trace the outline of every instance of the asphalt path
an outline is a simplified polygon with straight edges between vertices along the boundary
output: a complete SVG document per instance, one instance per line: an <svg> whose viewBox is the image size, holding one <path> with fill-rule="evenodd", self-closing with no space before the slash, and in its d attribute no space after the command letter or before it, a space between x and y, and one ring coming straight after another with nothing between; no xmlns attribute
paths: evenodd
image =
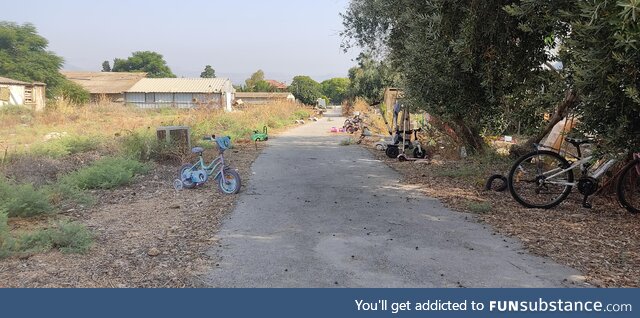
<svg viewBox="0 0 640 318"><path fill-rule="evenodd" d="M221 241L208 252L221 261L206 275L205 282L212 287L559 287L568 286L566 279L579 272L543 258L528 254L517 241L493 233L488 226L474 222L472 215L451 211L436 200L425 196L417 188L400 184L400 175L360 147L338 145L345 136L329 133L331 126L341 126L344 118L326 117L317 122L305 124L269 140L269 145L253 164L251 180L243 189L235 209L223 223L218 235Z"/></svg>

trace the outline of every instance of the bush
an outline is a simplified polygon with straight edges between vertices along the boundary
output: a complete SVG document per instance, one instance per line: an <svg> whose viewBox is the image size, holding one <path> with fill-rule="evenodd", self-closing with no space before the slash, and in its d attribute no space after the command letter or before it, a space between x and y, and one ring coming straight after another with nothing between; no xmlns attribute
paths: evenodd
<svg viewBox="0 0 640 318"><path fill-rule="evenodd" d="M7 223L8 217L6 211L0 210L0 258L8 257L11 253L11 251L14 247L12 238L10 236L9 229Z"/></svg>
<svg viewBox="0 0 640 318"><path fill-rule="evenodd" d="M51 140L47 142L37 144L32 147L30 152L35 155L40 156L52 158L60 158L69 155L70 153L67 147L62 140L58 139L59 140Z"/></svg>
<svg viewBox="0 0 640 318"><path fill-rule="evenodd" d="M60 208L67 208L79 205L82 206L88 206L93 205L95 201L93 197L77 187L68 183L61 182L45 187L44 190L48 195L49 202L54 205Z"/></svg>
<svg viewBox="0 0 640 318"><path fill-rule="evenodd" d="M23 217L29 217L49 213L53 211L53 206L49 203L47 193L44 191L35 189L31 184L14 185L2 179L0 182L0 211L6 212L9 217L14 217L18 216Z"/></svg>
<svg viewBox="0 0 640 318"><path fill-rule="evenodd" d="M128 184L136 174L146 173L149 169L147 165L135 160L124 158L106 158L94 162L92 165L74 172L62 178L61 183L81 189L111 189L123 185Z"/></svg>
<svg viewBox="0 0 640 318"><path fill-rule="evenodd" d="M84 253L88 251L92 244L92 236L89 230L83 225L77 222L61 221L53 227L22 235L18 240L13 249L15 252L24 253L38 253L45 252L53 248L57 248L64 253Z"/></svg>
<svg viewBox="0 0 640 318"><path fill-rule="evenodd" d="M101 143L97 137L85 136L74 136L70 137L66 137L60 140L62 144L66 149L69 154L73 154L86 152L96 150L100 147Z"/></svg>

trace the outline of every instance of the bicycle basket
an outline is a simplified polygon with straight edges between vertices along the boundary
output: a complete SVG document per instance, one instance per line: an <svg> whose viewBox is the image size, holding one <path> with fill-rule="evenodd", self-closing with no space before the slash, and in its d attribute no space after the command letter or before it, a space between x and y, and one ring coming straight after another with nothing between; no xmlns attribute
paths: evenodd
<svg viewBox="0 0 640 318"><path fill-rule="evenodd" d="M218 146L220 150L226 150L230 147L231 143L230 138L229 136L223 136L225 137L220 137L216 138L216 141Z"/></svg>

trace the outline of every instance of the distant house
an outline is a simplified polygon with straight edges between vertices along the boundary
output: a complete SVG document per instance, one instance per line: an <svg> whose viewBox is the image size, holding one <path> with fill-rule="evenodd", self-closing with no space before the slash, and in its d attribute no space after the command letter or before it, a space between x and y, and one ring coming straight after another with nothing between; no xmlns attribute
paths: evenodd
<svg viewBox="0 0 640 318"><path fill-rule="evenodd" d="M143 108L152 108L169 107L188 108L199 107L222 108L227 111L231 111L231 107L234 97L235 91L230 80L225 78L143 78L130 88L124 92L125 102Z"/></svg>
<svg viewBox="0 0 640 318"><path fill-rule="evenodd" d="M81 86L90 93L92 102L103 101L124 102L124 92L129 89L141 79L146 77L146 73L139 72L135 73L121 72L85 72L64 71L60 72L68 79Z"/></svg>
<svg viewBox="0 0 640 318"><path fill-rule="evenodd" d="M278 91L281 92L286 92L288 88L288 86L284 83L274 80L270 80L269 78L268 80L264 80L268 83Z"/></svg>
<svg viewBox="0 0 640 318"><path fill-rule="evenodd" d="M46 84L37 82L29 83L3 77L0 77L0 107L8 105L22 105L31 108L32 110L39 111L44 110L46 103L46 99L45 94Z"/></svg>
<svg viewBox="0 0 640 318"><path fill-rule="evenodd" d="M289 93L282 93L278 92L274 93L268 92L238 92L235 94L236 102L239 104L246 104L251 105L266 104L274 102L282 101L289 102L294 102L295 98L293 94Z"/></svg>

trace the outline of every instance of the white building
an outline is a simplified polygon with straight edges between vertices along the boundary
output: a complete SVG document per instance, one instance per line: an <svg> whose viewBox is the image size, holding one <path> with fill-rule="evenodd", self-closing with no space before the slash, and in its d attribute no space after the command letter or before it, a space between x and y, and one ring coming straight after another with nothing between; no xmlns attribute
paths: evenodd
<svg viewBox="0 0 640 318"><path fill-rule="evenodd" d="M181 108L205 107L212 108L222 108L230 112L233 99L234 101L235 90L230 80L225 78L142 78L124 93L125 103L132 104L142 108L176 107Z"/></svg>
<svg viewBox="0 0 640 318"><path fill-rule="evenodd" d="M37 82L32 83L24 82L4 77L0 77L0 106L11 105L20 105L25 106L33 110L38 111L44 110L46 101L45 92L46 84Z"/></svg>

